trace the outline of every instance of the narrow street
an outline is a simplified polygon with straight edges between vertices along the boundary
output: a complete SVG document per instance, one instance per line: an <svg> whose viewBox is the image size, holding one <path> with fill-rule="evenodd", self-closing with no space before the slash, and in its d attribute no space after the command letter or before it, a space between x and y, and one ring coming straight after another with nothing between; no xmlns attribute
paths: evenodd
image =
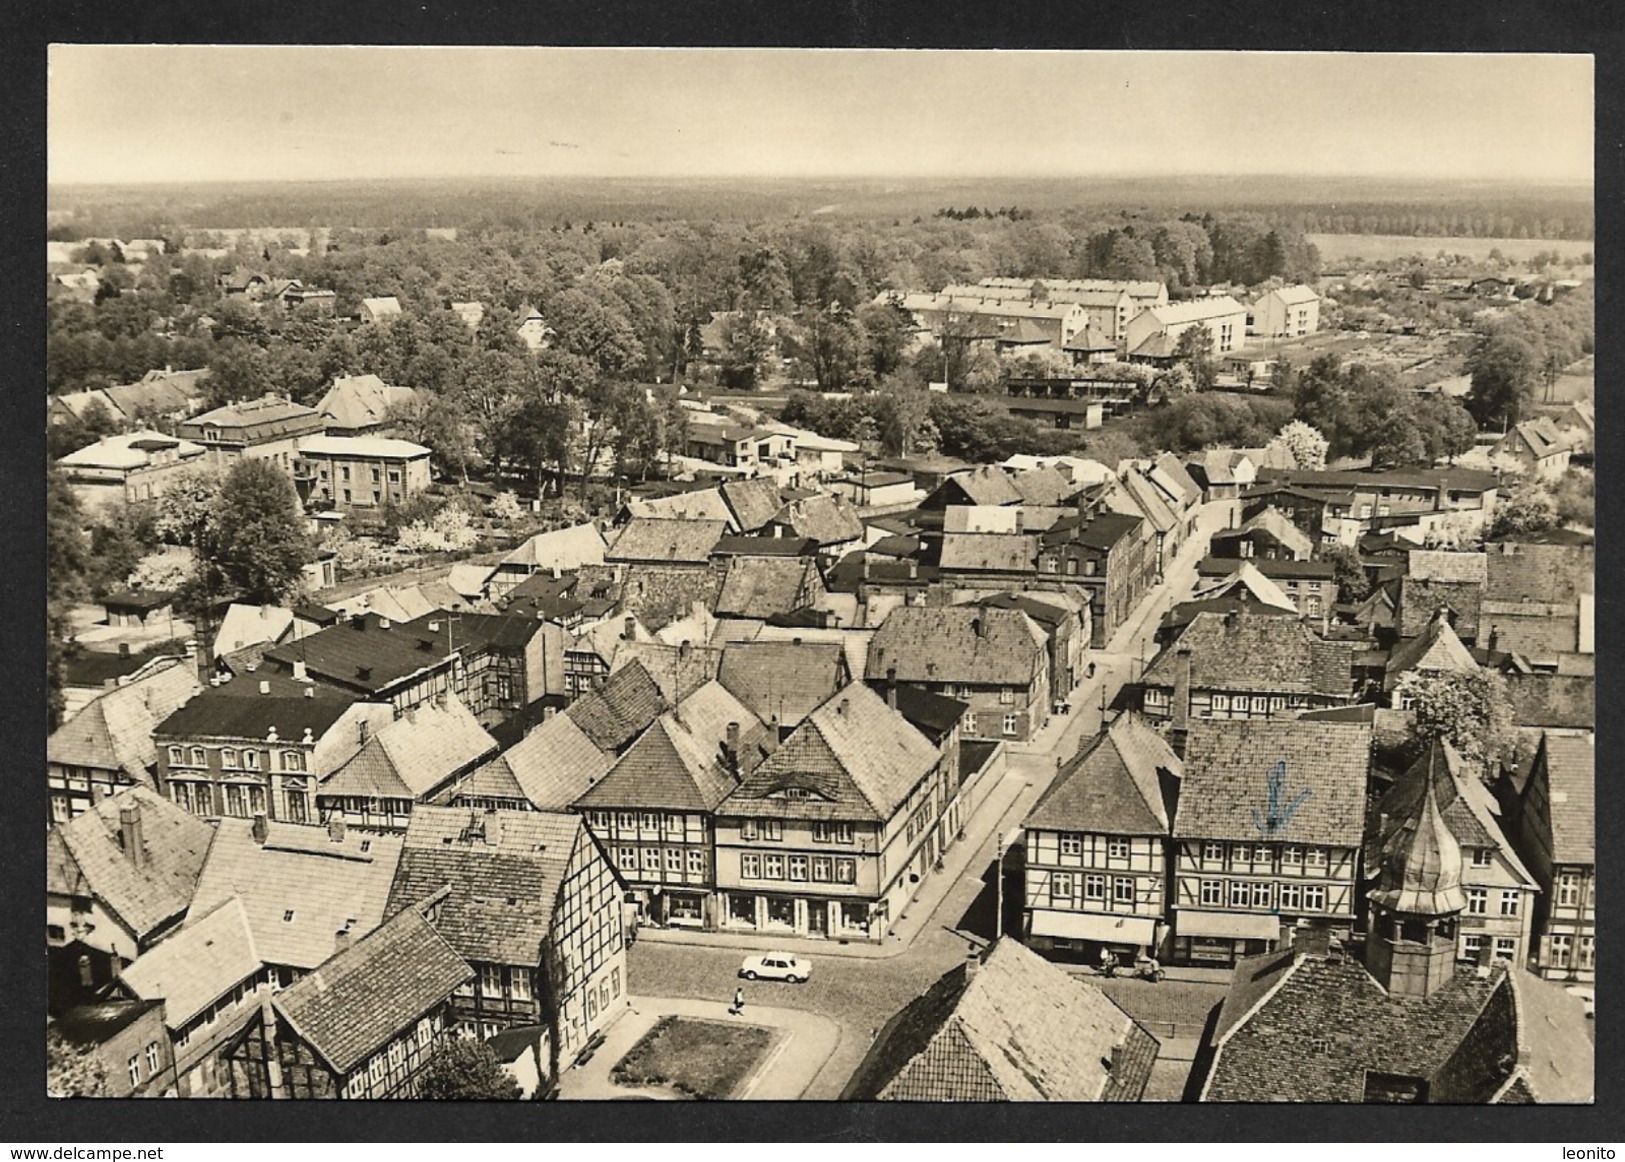
<svg viewBox="0 0 1625 1162"><path fill-rule="evenodd" d="M744 987L747 1004L809 1010L835 1019L841 1028L837 1046L802 1096L816 1101L837 1098L884 1022L993 935L996 893L994 882L995 836L991 833L969 857L963 873L899 954L856 956L831 946L827 953L811 952L815 965L811 980L801 985L738 981L737 970L745 952L740 948L644 939L633 946L628 955L631 992L645 997L682 997L727 1002L736 986ZM1164 611L1190 593L1211 532L1227 524L1227 505L1208 505L1199 513L1196 531L1163 579L1103 651L1091 652L1096 674L1073 694L1071 715L1055 719L1028 750L1010 749L1008 779L1022 784L1003 817L1004 838L1019 838L1018 825L1055 777L1059 765L1100 729L1103 706L1112 706L1127 683L1136 680ZM1165 981L1157 986L1127 979L1101 982L1114 999L1168 1045L1166 1069L1159 1064L1158 1097L1176 1101L1203 1020L1222 995L1222 985L1209 981ZM1018 932L1021 919L1019 854L1006 853L1005 931Z"/></svg>

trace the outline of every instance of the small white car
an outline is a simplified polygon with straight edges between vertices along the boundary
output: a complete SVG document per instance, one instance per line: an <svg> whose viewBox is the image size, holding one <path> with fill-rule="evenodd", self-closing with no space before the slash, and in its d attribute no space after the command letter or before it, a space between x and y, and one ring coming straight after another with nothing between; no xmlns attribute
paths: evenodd
<svg viewBox="0 0 1625 1162"><path fill-rule="evenodd" d="M812 967L811 961L788 953L770 952L764 954L746 957L739 970L739 976L749 980L782 980L792 984L805 982L809 978Z"/></svg>
<svg viewBox="0 0 1625 1162"><path fill-rule="evenodd" d="M1584 1012L1586 1017L1594 1019L1594 1008L1595 998L1594 991L1591 987L1581 986L1569 986L1565 991L1581 1000L1584 1006Z"/></svg>

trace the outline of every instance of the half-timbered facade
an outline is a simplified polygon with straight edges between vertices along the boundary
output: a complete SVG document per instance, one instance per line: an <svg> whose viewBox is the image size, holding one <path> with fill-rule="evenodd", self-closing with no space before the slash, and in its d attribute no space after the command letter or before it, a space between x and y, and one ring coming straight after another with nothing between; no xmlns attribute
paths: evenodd
<svg viewBox="0 0 1625 1162"><path fill-rule="evenodd" d="M1193 720L1184 753L1184 776L1174 828L1173 958L1181 963L1230 965L1241 957L1269 951L1278 946L1283 928L1314 927L1348 938L1355 919L1355 889L1363 832L1366 781L1370 758L1370 726L1362 723Z"/></svg>
<svg viewBox="0 0 1625 1162"><path fill-rule="evenodd" d="M1134 715L1126 713L1065 766L1024 823L1026 861L1024 931L1026 943L1037 951L1094 959L1103 948L1117 956L1130 958L1147 950L1160 955L1166 942L1168 842L1182 764L1163 738Z"/></svg>

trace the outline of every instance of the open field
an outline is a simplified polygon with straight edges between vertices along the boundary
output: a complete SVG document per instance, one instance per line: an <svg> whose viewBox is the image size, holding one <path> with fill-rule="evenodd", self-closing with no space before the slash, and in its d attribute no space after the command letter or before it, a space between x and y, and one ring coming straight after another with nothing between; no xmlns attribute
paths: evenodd
<svg viewBox="0 0 1625 1162"><path fill-rule="evenodd" d="M1350 259L1380 260L1402 258L1416 254L1431 257L1442 251L1475 259L1486 259L1491 251L1497 249L1509 260L1525 261L1541 251L1556 251L1562 258L1579 257L1595 249L1595 241L1570 241L1533 239L1363 234L1328 234L1312 233L1305 236L1320 252L1323 262L1335 262Z"/></svg>

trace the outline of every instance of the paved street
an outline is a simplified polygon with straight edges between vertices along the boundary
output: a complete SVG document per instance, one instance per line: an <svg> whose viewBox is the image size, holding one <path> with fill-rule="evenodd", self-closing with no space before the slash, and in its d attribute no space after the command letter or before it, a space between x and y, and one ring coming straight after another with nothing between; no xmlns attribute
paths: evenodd
<svg viewBox="0 0 1625 1162"><path fill-rule="evenodd" d="M991 936L995 908L993 827L965 864L966 868L901 952L883 957L810 953L816 962L812 980L802 985L737 980L742 949L642 938L629 952L630 990L643 997L687 997L727 1003L737 985L744 987L747 1005L809 1010L833 1018L841 1028L838 1043L803 1095L809 1099L835 1099L863 1057L875 1033L890 1017ZM1142 647L1147 651L1163 612L1190 593L1211 532L1227 523L1227 506L1212 505L1201 512L1196 533L1134 618L1115 634L1108 650L1091 654L1097 673L1074 694L1072 715L1057 718L1032 745L1009 754L1010 779L1020 787L1013 799L990 795L990 809L1009 801L1003 831L1013 830L1053 779L1058 764L1100 728L1102 699L1111 706L1125 684L1138 676ZM1217 981L1166 980L1157 985L1128 979L1105 980L1082 972L1160 1038L1170 1039L1168 1058L1154 1079L1157 1098L1177 1101L1202 1024L1224 989ZM1014 932L1020 923L1019 851L1007 854L1006 928Z"/></svg>

